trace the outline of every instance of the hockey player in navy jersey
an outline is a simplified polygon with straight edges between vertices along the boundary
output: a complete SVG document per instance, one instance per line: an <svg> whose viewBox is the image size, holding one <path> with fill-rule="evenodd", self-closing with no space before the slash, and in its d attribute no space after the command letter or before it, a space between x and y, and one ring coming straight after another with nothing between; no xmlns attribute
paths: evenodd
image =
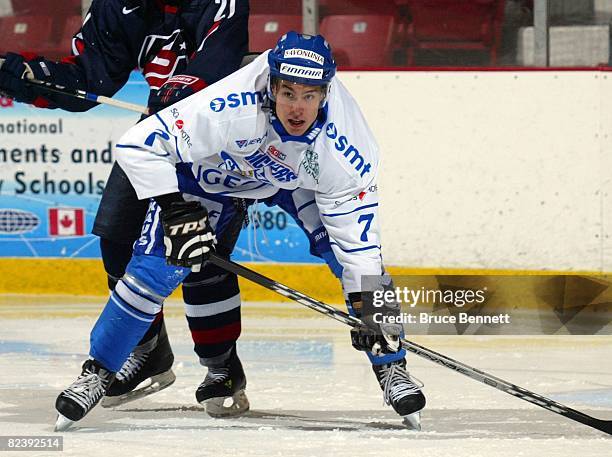
<svg viewBox="0 0 612 457"><path fill-rule="evenodd" d="M368 322L368 326L351 331L352 346L367 352L387 403L413 427L419 427L419 412L426 403L420 384L406 372L405 352L399 346L400 324L373 325L361 306L371 290L362 288L362 277L383 277L378 214L377 179L379 165L378 147L354 99L335 76L336 67L328 44L321 38L291 32L281 37L276 47L260 56L251 64L194 95L163 110L130 129L115 146L123 152L117 158L141 200L150 202L147 217L125 274L116 287L92 331L90 357L76 381L59 395L55 404L59 414L56 428L61 430L83 417L98 403L140 339L161 311L164 300L190 273L204 267L212 249L227 257L232 251L226 240L228 227L226 212L234 213L228 198L273 199L278 203L292 201L298 216L308 220L320 219L328 238L351 313ZM242 371L238 361L217 367L209 365L209 371L198 391L218 377L240 385L241 379L231 374ZM196 346L206 331L193 328L204 325L211 314L207 306L189 305L188 314L202 319L190 324Z"/></svg>
<svg viewBox="0 0 612 457"><path fill-rule="evenodd" d="M123 86L134 69L139 69L150 86L149 111L153 113L217 81L235 71L248 50L248 0L217 1L213 0L94 0L80 30L75 34L72 44L72 55L60 63L38 56L8 53L0 67L0 92L17 100L43 108L59 108L71 111L86 111L96 105L91 102L51 92L27 84L28 77L47 81L70 88L83 90L110 97ZM193 305L209 304L209 313L219 312L224 319L208 319L205 325L200 325L198 316L189 317L191 326L199 336L198 351L204 363L214 364L233 351L233 343L240 333L240 321L237 277L209 266L186 278L183 285L187 309ZM101 251L110 290L114 288L130 259L134 242L139 238L148 205L148 201L139 201L123 170L115 163L108 180L95 221L93 233L100 236ZM116 376L116 381L106 392L105 405L110 406L154 392L170 385L176 379L171 368L174 359L163 322L163 314L159 313ZM243 203L236 199L228 203L236 207L226 230L227 244L239 233L243 218ZM147 381L142 389L132 390L143 381ZM240 363L235 355L234 365Z"/></svg>

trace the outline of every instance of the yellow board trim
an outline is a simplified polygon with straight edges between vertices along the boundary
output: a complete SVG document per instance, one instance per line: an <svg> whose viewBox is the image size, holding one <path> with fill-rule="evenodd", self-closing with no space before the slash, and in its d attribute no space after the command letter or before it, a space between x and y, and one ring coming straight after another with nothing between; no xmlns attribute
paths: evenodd
<svg viewBox="0 0 612 457"><path fill-rule="evenodd" d="M49 258L41 259L19 258L1 258L0 263L0 294L70 295L85 296L104 296L108 294L106 276L100 259L63 259ZM274 264L246 263L245 265L269 277L325 302L339 304L343 302L339 281L333 276L325 265L317 264ZM570 274L575 275L599 275L608 273L590 271L571 271L497 270L473 269L424 268L391 267L387 268L392 275L522 275L546 276ZM278 301L284 302L291 301L252 282L240 279L241 295L244 301ZM182 295L179 288L171 298L180 299Z"/></svg>
<svg viewBox="0 0 612 457"><path fill-rule="evenodd" d="M0 263L0 294L34 294L57 295L98 296L108 295L106 276L101 259L62 259L50 258L40 259L18 258L1 258ZM309 295L331 303L343 303L339 281L331 274L325 265L301 264L248 264L244 264L266 276L273 278ZM240 279L241 297L247 301L291 301L252 282ZM171 297L181 299L182 295L180 287Z"/></svg>

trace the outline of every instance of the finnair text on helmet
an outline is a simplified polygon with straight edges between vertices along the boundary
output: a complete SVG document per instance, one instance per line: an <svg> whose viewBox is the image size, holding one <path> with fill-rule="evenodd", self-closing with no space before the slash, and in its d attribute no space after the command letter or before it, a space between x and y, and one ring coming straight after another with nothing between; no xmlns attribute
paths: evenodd
<svg viewBox="0 0 612 457"><path fill-rule="evenodd" d="M280 68L280 73L285 74L291 76L295 76L307 78L312 79L323 79L323 69L315 69L291 64L283 63Z"/></svg>
<svg viewBox="0 0 612 457"><path fill-rule="evenodd" d="M324 64L324 56L312 51L296 48L292 49L289 49L284 52L284 58L301 58L309 60L322 65Z"/></svg>
<svg viewBox="0 0 612 457"><path fill-rule="evenodd" d="M334 145L337 151L342 152L344 157L347 158L357 171L361 171L360 176L363 177L366 173L370 172L371 167L371 163L366 163L363 157L357 148L350 144L346 136L342 135L339 135L338 130L334 123L329 123L326 128L326 134L330 139L335 140Z"/></svg>

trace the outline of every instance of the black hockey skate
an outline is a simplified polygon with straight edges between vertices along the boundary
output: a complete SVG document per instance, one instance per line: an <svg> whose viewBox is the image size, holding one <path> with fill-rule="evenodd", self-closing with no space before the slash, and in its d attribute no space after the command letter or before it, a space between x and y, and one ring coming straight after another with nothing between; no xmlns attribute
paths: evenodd
<svg viewBox="0 0 612 457"><path fill-rule="evenodd" d="M403 423L409 428L415 430L421 430L420 419L420 412L424 407L426 403L425 397L421 390L423 386L421 382L410 376L406 369L406 361L403 359L383 365L373 365L374 372L382 389L385 403L392 406L396 413L403 417Z"/></svg>
<svg viewBox="0 0 612 457"><path fill-rule="evenodd" d="M176 377L171 368L174 360L167 333L164 325L162 325L159 335L148 342L135 348L117 374L115 380L106 393L101 405L106 408L116 406L139 399L168 387L174 383Z"/></svg>
<svg viewBox="0 0 612 457"><path fill-rule="evenodd" d="M110 372L103 367L95 360L90 359L84 362L81 373L75 382L66 389L57 397L55 405L58 415L55 427L55 431L63 431L67 429L75 422L83 418L89 411L95 407L105 394L108 387L114 381L114 373Z"/></svg>
<svg viewBox="0 0 612 457"><path fill-rule="evenodd" d="M246 379L243 368L234 348L229 358L226 362L225 366L219 367L208 367L208 372L204 380L196 390L196 400L201 404L205 406L207 414L214 418L233 417L239 416L249 410L250 405L245 393L246 383ZM226 399L232 398L232 404L227 406L224 405Z"/></svg>

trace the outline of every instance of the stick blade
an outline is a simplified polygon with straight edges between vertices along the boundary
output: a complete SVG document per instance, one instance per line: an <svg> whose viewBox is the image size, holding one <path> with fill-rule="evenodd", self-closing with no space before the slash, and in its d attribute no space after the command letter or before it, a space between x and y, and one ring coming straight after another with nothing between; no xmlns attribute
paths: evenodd
<svg viewBox="0 0 612 457"><path fill-rule="evenodd" d="M598 420L597 422L593 427L609 435L612 435L612 421L610 420Z"/></svg>

